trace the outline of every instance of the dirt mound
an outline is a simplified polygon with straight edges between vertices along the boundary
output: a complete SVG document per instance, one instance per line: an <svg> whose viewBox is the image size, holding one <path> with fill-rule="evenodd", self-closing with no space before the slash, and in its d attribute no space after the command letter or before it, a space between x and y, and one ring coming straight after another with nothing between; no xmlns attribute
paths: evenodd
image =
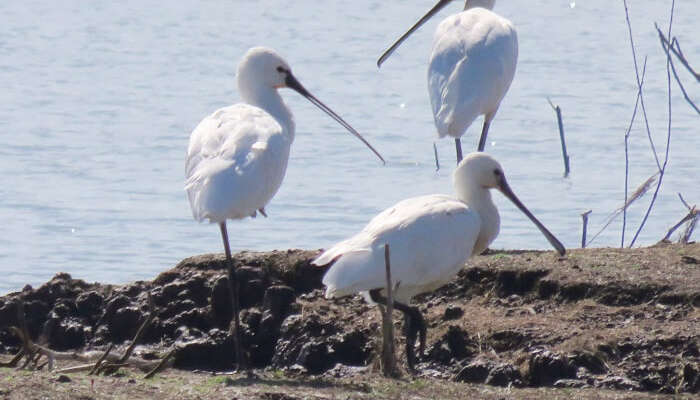
<svg viewBox="0 0 700 400"><path fill-rule="evenodd" d="M473 259L447 286L415 299L429 324L427 352L419 358L418 371L425 376L502 386L547 386L577 388L590 387L661 392L700 392L700 245L666 245L634 250L604 249L574 250L561 259L552 252L496 252ZM224 370L233 368L233 340L227 329L232 316L224 260L222 255L205 255L189 258L150 281L141 281L121 286L89 284L61 273L37 289L29 287L0 298L0 352L15 352L20 344L5 328L16 323L16 300L23 299L29 331L36 340L58 350L96 348L130 340L148 312L147 291L151 294L158 312L145 336L142 353L176 346L175 366L183 369ZM290 250L261 253L243 252L236 255L237 275L241 282L242 340L250 363L257 368L272 367L307 374L332 376L356 370L342 366L365 366L376 361L380 337L378 312L359 298L324 300L321 281L325 269L309 265L317 251ZM401 316L396 313L395 322L400 333Z"/></svg>

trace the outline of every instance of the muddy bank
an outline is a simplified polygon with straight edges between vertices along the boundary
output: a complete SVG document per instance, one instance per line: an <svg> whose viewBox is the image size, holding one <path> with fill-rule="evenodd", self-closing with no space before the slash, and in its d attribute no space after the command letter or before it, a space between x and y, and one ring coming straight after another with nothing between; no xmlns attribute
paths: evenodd
<svg viewBox="0 0 700 400"><path fill-rule="evenodd" d="M665 245L633 250L605 249L573 250L563 259L550 252L497 252L474 258L454 280L438 291L415 299L429 324L426 354L419 358L418 371L424 378L447 379L500 386L531 387L596 388L658 392L700 393L700 244L686 245ZM147 314L146 291L151 293L158 311L139 351L144 356L176 346L175 366L182 369L227 370L233 366L233 342L227 330L231 315L223 255L205 255L189 258L152 280L120 285L90 284L61 273L39 288L29 288L0 298L0 353L14 353L20 344L5 328L16 322L15 300L24 300L29 331L37 341L57 350L100 349L111 343L121 344L130 340ZM264 253L243 252L236 255L242 294L243 344L251 364L257 368L273 368L308 376L346 376L376 362L380 342L378 312L357 297L330 301L323 298L320 281L325 269L309 265L316 251L289 250ZM399 337L400 361L404 364L403 345ZM401 332L401 316L396 313L397 332Z"/></svg>

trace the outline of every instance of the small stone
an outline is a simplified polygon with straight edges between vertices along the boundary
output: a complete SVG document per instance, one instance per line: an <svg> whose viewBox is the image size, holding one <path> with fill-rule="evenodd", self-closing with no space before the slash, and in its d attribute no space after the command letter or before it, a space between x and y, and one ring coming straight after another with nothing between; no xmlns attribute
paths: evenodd
<svg viewBox="0 0 700 400"><path fill-rule="evenodd" d="M446 321L447 320L451 320L461 318L464 314L464 312L462 308L458 306L450 305L445 310L442 319Z"/></svg>
<svg viewBox="0 0 700 400"><path fill-rule="evenodd" d="M57 382L64 383L71 382L72 380L66 375L59 375L57 379L56 380Z"/></svg>
<svg viewBox="0 0 700 400"><path fill-rule="evenodd" d="M453 380L460 382L477 383L484 383L489 374L490 370L492 366L487 362L483 360L476 360L467 365L460 370L455 376Z"/></svg>
<svg viewBox="0 0 700 400"><path fill-rule="evenodd" d="M590 388L590 385L586 381L577 379L558 379L553 385L554 387L561 388Z"/></svg>
<svg viewBox="0 0 700 400"><path fill-rule="evenodd" d="M510 364L498 364L490 372L485 382L488 385L507 387L511 385L516 386L522 386L521 375L517 368Z"/></svg>

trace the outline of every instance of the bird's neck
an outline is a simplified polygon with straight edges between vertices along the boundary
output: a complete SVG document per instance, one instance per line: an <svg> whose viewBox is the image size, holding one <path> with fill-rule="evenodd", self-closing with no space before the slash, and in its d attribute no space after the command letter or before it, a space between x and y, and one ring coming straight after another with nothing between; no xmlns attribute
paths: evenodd
<svg viewBox="0 0 700 400"><path fill-rule="evenodd" d="M464 10L467 10L471 8L479 7L484 8L490 10L492 10L495 4L495 0L466 0Z"/></svg>
<svg viewBox="0 0 700 400"><path fill-rule="evenodd" d="M239 81L239 90L241 98L247 103L260 108L264 110L277 120L286 134L293 139L295 132L295 126L292 113L288 108L279 94L277 89L261 85L255 86L249 83Z"/></svg>
<svg viewBox="0 0 700 400"><path fill-rule="evenodd" d="M477 255L484 251L497 236L500 228L500 216L491 196L490 190L477 185L457 191L460 199L465 202L468 206L479 214L481 221L481 227L472 254Z"/></svg>

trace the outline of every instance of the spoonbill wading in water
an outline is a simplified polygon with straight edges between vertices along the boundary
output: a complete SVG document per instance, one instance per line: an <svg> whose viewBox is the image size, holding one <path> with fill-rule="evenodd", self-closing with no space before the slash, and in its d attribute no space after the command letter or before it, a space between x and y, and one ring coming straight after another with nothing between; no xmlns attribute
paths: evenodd
<svg viewBox="0 0 700 400"><path fill-rule="evenodd" d="M384 245L389 244L391 251L391 272L394 301L394 307L404 313L404 333L406 337L406 355L409 368L413 371L416 358L414 353L417 334L420 334L419 354L423 354L425 346L426 325L418 308L409 304L411 298L418 294L431 291L445 284L461 270L470 256L482 253L498 235L500 222L499 214L491 198L489 189L497 189L515 204L539 229L560 255L565 255L565 248L524 206L509 187L500 164L487 153L476 152L467 155L459 164L453 174L453 182L457 197L437 194L417 197L404 200L378 214L357 234L327 249L312 262L317 266L332 264L323 278L327 298L341 297L360 292L370 302L386 304Z"/></svg>
<svg viewBox="0 0 700 400"><path fill-rule="evenodd" d="M186 181L185 188L194 218L200 222L206 220L219 225L229 268L229 288L232 298L235 329L235 348L237 365L239 369L243 366L240 348L239 303L237 285L225 220L255 217L258 212L267 217L264 208L278 190L284 177L295 132L295 126L292 114L276 90L285 87L295 90L325 112L363 142L384 162L380 154L356 131L340 117L306 90L293 75L287 62L270 48L256 47L248 50L239 64L237 72L237 85L243 102L219 109L202 120L191 134L187 154L185 171Z"/></svg>
<svg viewBox="0 0 700 400"><path fill-rule="evenodd" d="M447 136L454 137L458 163L462 158L460 138L479 115L485 115L477 151L484 151L489 127L514 77L518 54L517 34L511 22L491 11L496 0L466 0L464 11L445 18L436 29L428 71L428 88L436 127L440 138ZM452 0L441 0L392 45L377 61L378 68L407 37L450 2Z"/></svg>

